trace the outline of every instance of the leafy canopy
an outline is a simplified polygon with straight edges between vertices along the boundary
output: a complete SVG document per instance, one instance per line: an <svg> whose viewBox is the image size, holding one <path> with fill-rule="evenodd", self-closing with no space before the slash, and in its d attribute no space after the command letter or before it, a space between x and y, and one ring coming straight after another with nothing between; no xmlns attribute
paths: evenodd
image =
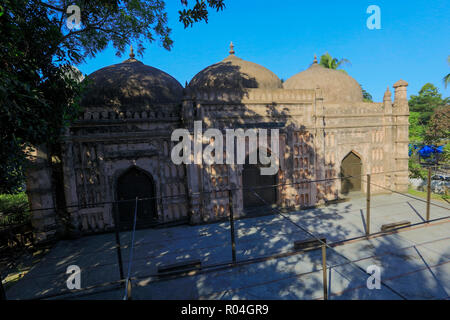
<svg viewBox="0 0 450 320"><path fill-rule="evenodd" d="M420 124L419 120L420 118L420 113L418 112L410 111L409 120L409 136L410 142L415 143L422 143L424 140L424 138L426 130L426 126Z"/></svg>
<svg viewBox="0 0 450 320"><path fill-rule="evenodd" d="M360 86L362 90L363 96L363 101L368 102L373 102L373 98L371 94L369 93L364 89L363 89L361 85Z"/></svg>
<svg viewBox="0 0 450 320"><path fill-rule="evenodd" d="M225 8L224 0L214 0L200 1L196 0L196 4L190 9L184 9L179 11L179 21L183 23L185 28L191 26L192 27L194 23L204 20L206 22L208 22L208 5L212 9L216 9L217 12ZM188 0L181 0L182 4L186 6L188 5Z"/></svg>
<svg viewBox="0 0 450 320"><path fill-rule="evenodd" d="M409 136L411 143L416 144L440 145L445 144L444 148L444 152L440 157L440 161L448 163L449 159L449 147L448 140L450 136L450 107L448 98L442 99L441 95L433 84L427 83L422 87L417 96L411 95L409 102L410 109L409 122ZM417 154L413 153L409 160L410 177L419 178L424 178L426 173L419 163Z"/></svg>
<svg viewBox="0 0 450 320"><path fill-rule="evenodd" d="M438 143L443 140L447 140L450 139L450 105L448 104L441 106L437 108L432 115L427 128L425 136L425 141L431 143Z"/></svg>
<svg viewBox="0 0 450 320"><path fill-rule="evenodd" d="M116 50L116 54L120 56L131 42L136 42L138 55L142 55L145 49L143 43L157 41L166 49L170 50L173 46L173 41L170 36L171 30L168 25L167 13L165 9L165 1L157 0L127 0L123 1L99 0L93 1L87 0L70 2L81 9L81 29L68 30L65 23L67 17L66 8L69 4L65 1L38 1L42 6L47 8L48 15L63 35L59 49L57 54L61 55L65 52L74 64L80 62L87 57L93 57L99 52L106 48L110 42ZM188 8L190 1L181 0L181 4L186 8L179 11L179 20L183 23L185 28L201 21L208 22L208 9L215 9L219 11L225 8L224 0L197 0L193 8Z"/></svg>
<svg viewBox="0 0 450 320"><path fill-rule="evenodd" d="M344 58L340 59L334 58L327 52L328 53L323 54L320 59L320 65L324 66L325 68L334 69L336 70L337 69L347 64L350 64L350 61ZM345 72L344 70L340 70L340 71Z"/></svg>
<svg viewBox="0 0 450 320"><path fill-rule="evenodd" d="M1 5L0 28L0 156L0 193L19 192L23 184L26 165L27 148L34 145L47 144L54 147L49 150L56 150L62 132L79 113L79 99L84 86L77 81L80 76L71 65L76 65L97 54L111 44L115 49L117 55L121 55L129 44L134 43L140 56L144 51L143 43L157 41L169 51L173 46L165 8L165 2L160 0L127 0L119 1L103 0L91 1L35 0L3 0ZM197 1L190 9L190 1L182 0L181 4L186 9L179 11L180 19L186 27L200 21L208 22L208 9L223 10L224 0ZM69 5L76 5L80 8L81 22L79 28L69 29L65 21L74 13L66 10Z"/></svg>
<svg viewBox="0 0 450 320"><path fill-rule="evenodd" d="M419 91L418 95L410 95L409 106L410 111L417 112L420 114L419 119L419 125L427 125L430 120L432 115L436 108L443 106L448 102L448 98L444 100L437 87L430 83L426 83Z"/></svg>
<svg viewBox="0 0 450 320"><path fill-rule="evenodd" d="M2 160L0 164L0 192L16 192L22 187L26 162L26 155L25 150L32 145L37 145L44 142L55 143L63 128L77 113L77 98L81 88L71 75L71 69L67 63L57 65L54 61L54 53L60 40L60 35L57 28L48 20L46 9L32 1L7 1L3 7L4 13L0 18L1 37L0 56L1 65L0 72L0 156Z"/></svg>

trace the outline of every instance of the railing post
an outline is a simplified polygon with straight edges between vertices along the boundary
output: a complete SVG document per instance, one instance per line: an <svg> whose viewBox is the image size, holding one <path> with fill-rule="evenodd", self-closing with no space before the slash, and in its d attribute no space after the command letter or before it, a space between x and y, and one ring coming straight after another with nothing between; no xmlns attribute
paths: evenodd
<svg viewBox="0 0 450 320"><path fill-rule="evenodd" d="M230 212L229 215L230 227L231 237L232 255L232 259L234 265L236 262L236 247L235 240L234 221L234 216L233 203L232 190L229 190L229 208Z"/></svg>
<svg viewBox="0 0 450 320"><path fill-rule="evenodd" d="M323 284L324 300L328 300L327 280L327 275L326 256L326 245L324 244L322 244L322 260L323 278Z"/></svg>
<svg viewBox="0 0 450 320"><path fill-rule="evenodd" d="M126 290L124 298L126 300L131 300L131 293L132 289L131 278L131 271L133 259L134 247L135 239L135 235L137 216L138 201L138 197L136 197L135 200L135 204L134 213L132 235L130 250L127 275L125 286Z"/></svg>
<svg viewBox="0 0 450 320"><path fill-rule="evenodd" d="M427 190L427 197L426 214L426 220L429 221L430 219L430 208L431 190L431 167L428 167L428 173Z"/></svg>
<svg viewBox="0 0 450 320"><path fill-rule="evenodd" d="M5 290L3 286L1 274L0 277L0 301L7 300L6 297L6 295Z"/></svg>
<svg viewBox="0 0 450 320"><path fill-rule="evenodd" d="M116 248L117 252L118 260L120 275L120 280L124 280L123 264L122 262L121 247L119 231L119 218L118 213L117 202L114 202L113 207L114 213L115 232Z"/></svg>
<svg viewBox="0 0 450 320"><path fill-rule="evenodd" d="M127 287L127 291L126 300L132 300L132 284L130 279L129 278L126 285Z"/></svg>
<svg viewBox="0 0 450 320"><path fill-rule="evenodd" d="M370 234L370 206L371 188L370 190L371 184L371 175L369 174L367 174L367 179L366 198L366 236L369 236Z"/></svg>

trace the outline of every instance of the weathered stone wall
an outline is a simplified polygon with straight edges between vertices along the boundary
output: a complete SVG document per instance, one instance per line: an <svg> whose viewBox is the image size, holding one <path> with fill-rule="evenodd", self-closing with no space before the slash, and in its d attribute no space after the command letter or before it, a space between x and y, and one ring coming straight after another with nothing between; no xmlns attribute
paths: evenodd
<svg viewBox="0 0 450 320"><path fill-rule="evenodd" d="M30 152L29 157L30 165L27 171L26 192L28 197L30 209L32 210L31 220L37 242L44 242L53 239L56 234L57 226L55 203L53 193L51 173L48 151L45 145L41 145L33 148Z"/></svg>
<svg viewBox="0 0 450 320"><path fill-rule="evenodd" d="M395 99L393 105L393 116L394 132L393 139L395 144L393 149L394 151L393 158L394 156L394 166L396 172L393 177L394 185L394 190L401 192L407 192L408 188L408 163L409 125L409 109L407 97L407 87L408 85L405 81L401 80L394 84L395 92Z"/></svg>
<svg viewBox="0 0 450 320"><path fill-rule="evenodd" d="M243 91L186 91L184 100L179 103L154 106L133 106L120 109L88 108L66 133L63 144L63 162L65 195L74 230L84 233L111 229L114 225L112 201L117 200L116 189L118 176L134 165L152 176L156 187L158 221L165 222L187 219L192 223L202 223L227 217L230 213L229 189L238 189L233 195L233 211L236 216L243 215L242 164L200 164L174 165L169 155L175 143L170 140L173 129L186 128L193 134L195 120L202 120L204 131L210 128L220 129L225 137L225 129L250 128L280 129L280 169L277 175L277 204L284 207L310 206L338 198L342 187L339 177L342 161L351 151L361 159L363 180L367 174L371 174L373 183L399 191L406 191L408 169L408 107L406 97L406 83L399 81L395 86L395 103L391 102L390 91L386 92L383 103L324 103L322 90L250 89ZM54 207L48 170L44 154L35 160L36 166L29 172L28 187L32 208ZM45 228L55 223L54 211L32 215L35 226L46 237ZM372 193L387 192L384 188L371 187ZM366 186L363 181L361 190L366 192ZM304 179L317 182L303 183ZM210 141L202 141L205 147Z"/></svg>
<svg viewBox="0 0 450 320"><path fill-rule="evenodd" d="M183 166L178 167L173 164L170 157L170 151L173 145L170 139L171 134L174 129L180 127L180 107L176 105L162 105L124 111L116 110L95 110L91 108L85 111L81 118L70 129L66 135L64 144L65 148L64 166L67 203L76 207L70 209L73 227L83 233L96 232L110 229L114 227L114 206L112 202L118 200L116 192L118 179L120 175L132 167L136 167L148 173L154 179L157 199L156 203L158 220L164 222L179 220L187 217L188 213L186 189L186 172Z"/></svg>
<svg viewBox="0 0 450 320"><path fill-rule="evenodd" d="M193 133L193 121L198 120L203 120L203 130L210 128L217 128L225 135L225 129L236 129L261 128L268 129L268 141L270 141L270 128L279 129L280 141L280 169L277 176L277 184L296 184L280 186L277 190L278 205L291 207L297 205L307 206L315 203L315 192L313 185L305 183L299 184L302 179L315 179L314 164L315 160L313 136L314 126L313 119L315 90L286 90L282 89L274 90L250 89L245 92L206 92L199 91L190 93L190 98L185 100L183 107L183 119L186 126ZM242 171L244 166L238 164L218 165L190 164L188 168L188 183L193 193L203 192L203 195L193 196L191 206L195 212L193 216L197 217L194 222L210 221L229 215L229 194L226 190L237 188L237 192L233 193L233 209L236 216L243 215ZM246 144L246 155L250 147ZM203 143L208 144L209 140Z"/></svg>

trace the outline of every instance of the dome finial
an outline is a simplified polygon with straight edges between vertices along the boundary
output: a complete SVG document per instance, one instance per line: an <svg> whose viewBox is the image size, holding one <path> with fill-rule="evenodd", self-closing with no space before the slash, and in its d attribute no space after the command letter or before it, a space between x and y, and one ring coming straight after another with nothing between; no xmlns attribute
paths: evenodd
<svg viewBox="0 0 450 320"><path fill-rule="evenodd" d="M131 44L130 48L130 52L129 57L132 59L136 58L135 57L135 55L133 51L133 47Z"/></svg>
<svg viewBox="0 0 450 320"><path fill-rule="evenodd" d="M233 42L231 40L230 45L230 47L229 54L234 55L235 54Z"/></svg>
<svg viewBox="0 0 450 320"><path fill-rule="evenodd" d="M313 64L317 64L318 63L317 59L317 55L315 53L314 55L314 59Z"/></svg>

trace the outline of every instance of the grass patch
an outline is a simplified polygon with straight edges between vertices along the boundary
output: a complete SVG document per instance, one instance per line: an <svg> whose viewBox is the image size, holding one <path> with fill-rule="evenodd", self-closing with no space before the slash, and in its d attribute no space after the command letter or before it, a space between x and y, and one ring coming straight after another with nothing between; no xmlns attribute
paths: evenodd
<svg viewBox="0 0 450 320"><path fill-rule="evenodd" d="M31 214L29 211L28 199L25 191L17 194L0 194L0 226L2 225L16 223L24 223L29 221Z"/></svg>
<svg viewBox="0 0 450 320"><path fill-rule="evenodd" d="M427 192L421 191L416 190L410 187L408 189L408 193L411 195L419 197L425 199L427 199ZM431 200L436 200L448 203L449 197L449 196L439 194L431 193Z"/></svg>

